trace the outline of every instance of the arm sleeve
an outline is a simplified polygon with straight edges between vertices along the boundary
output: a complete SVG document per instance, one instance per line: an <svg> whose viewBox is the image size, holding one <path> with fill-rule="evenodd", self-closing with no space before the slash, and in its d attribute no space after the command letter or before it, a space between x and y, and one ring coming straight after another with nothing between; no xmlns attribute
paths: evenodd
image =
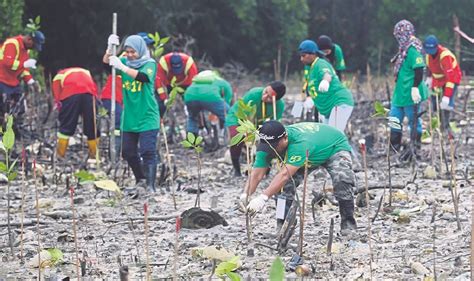
<svg viewBox="0 0 474 281"><path fill-rule="evenodd" d="M55 101L59 101L60 100L60 96L61 88L60 81L55 79L53 79L53 83L52 88L53 96Z"/></svg>
<svg viewBox="0 0 474 281"><path fill-rule="evenodd" d="M142 72L138 72L138 73L135 79L137 81L139 81L143 83L147 83L151 81L149 80L148 76L144 73Z"/></svg>
<svg viewBox="0 0 474 281"><path fill-rule="evenodd" d="M196 76L198 71L195 63L193 63L186 76L186 77L181 84L182 85L186 86L191 84L193 79L195 75Z"/></svg>
<svg viewBox="0 0 474 281"><path fill-rule="evenodd" d="M446 56L442 59L441 64L441 66L446 77L446 83L444 87L444 96L451 97L453 94L453 90L456 83L454 82L455 80L454 66L456 62L454 60L451 56Z"/></svg>
<svg viewBox="0 0 474 281"><path fill-rule="evenodd" d="M261 151L257 151L254 164L254 168L266 168L270 167L270 165L271 159L266 152Z"/></svg>
<svg viewBox="0 0 474 281"><path fill-rule="evenodd" d="M153 81L154 82L156 78L156 63L154 62L148 62L142 67L135 78L136 81L139 81L143 83L149 83Z"/></svg>
<svg viewBox="0 0 474 281"><path fill-rule="evenodd" d="M22 65L20 66L20 62L16 60L15 59L17 54L16 53L16 49L14 44L10 42L5 42L3 48L4 55L2 60L0 60L0 63L7 67L7 68L16 71L19 67L23 67Z"/></svg>
<svg viewBox="0 0 474 281"><path fill-rule="evenodd" d="M422 80L423 76L423 67L419 67L414 69L415 73L414 82L413 87L418 87Z"/></svg>

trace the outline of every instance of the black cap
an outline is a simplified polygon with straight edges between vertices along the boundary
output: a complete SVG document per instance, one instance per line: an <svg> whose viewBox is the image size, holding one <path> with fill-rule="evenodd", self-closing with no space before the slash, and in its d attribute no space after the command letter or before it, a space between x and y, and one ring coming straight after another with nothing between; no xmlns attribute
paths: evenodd
<svg viewBox="0 0 474 281"><path fill-rule="evenodd" d="M329 36L325 35L321 35L317 40L317 43L321 51L322 50L332 49L334 45L333 44L332 40Z"/></svg>
<svg viewBox="0 0 474 281"><path fill-rule="evenodd" d="M284 96L286 92L286 88L285 84L280 81L274 81L269 84L269 85L276 93L276 100L279 100Z"/></svg>
<svg viewBox="0 0 474 281"><path fill-rule="evenodd" d="M283 125L279 122L274 120L266 121L259 130L259 134L260 142L257 147L257 151L263 151L273 155L275 150L276 146L281 139L287 135L286 131Z"/></svg>

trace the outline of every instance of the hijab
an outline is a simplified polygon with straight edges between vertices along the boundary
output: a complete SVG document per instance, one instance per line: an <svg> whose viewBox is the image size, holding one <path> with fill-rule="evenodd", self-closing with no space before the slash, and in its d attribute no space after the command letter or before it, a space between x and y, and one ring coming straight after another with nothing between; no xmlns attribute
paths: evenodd
<svg viewBox="0 0 474 281"><path fill-rule="evenodd" d="M138 59L130 60L127 57L126 65L134 69L137 69L141 67L148 62L156 62L150 56L147 46L144 40L141 36L136 35L132 35L128 37L127 38L124 44L124 48L129 47L135 50L138 54Z"/></svg>
<svg viewBox="0 0 474 281"><path fill-rule="evenodd" d="M395 25L393 34L399 45L399 48L394 67L394 73L396 78L400 69L407 55L408 50L410 46L413 46L421 53L423 49L422 43L415 35L415 29L412 23L407 20L401 20Z"/></svg>

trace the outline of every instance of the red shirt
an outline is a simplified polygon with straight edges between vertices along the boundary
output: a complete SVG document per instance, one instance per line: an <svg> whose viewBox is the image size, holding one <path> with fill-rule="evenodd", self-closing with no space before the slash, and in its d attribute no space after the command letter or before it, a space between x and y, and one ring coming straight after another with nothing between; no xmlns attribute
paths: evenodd
<svg viewBox="0 0 474 281"><path fill-rule="evenodd" d="M189 86L192 82L193 76L197 75L198 71L197 67L192 57L184 53L169 53L160 58L158 65L157 73L162 83L163 87L170 86L171 81L173 77L176 77L176 85L181 86ZM182 58L183 66L183 72L177 75L172 74L170 59L173 54L178 54Z"/></svg>
<svg viewBox="0 0 474 281"><path fill-rule="evenodd" d="M427 66L431 73L432 77L432 88L438 88L436 87L444 88L444 96L451 97L453 93L454 86L459 84L461 80L462 76L461 70L456 58L452 52L446 48L438 44L438 50L435 56L430 55L426 55L426 60Z"/></svg>
<svg viewBox="0 0 474 281"><path fill-rule="evenodd" d="M105 84L103 88L102 89L100 96L101 100L111 100L112 84L112 77L113 76L109 75ZM116 75L115 79L116 81L116 86L115 90L116 94L116 100L119 104L123 105L122 86L122 78L120 75Z"/></svg>
<svg viewBox="0 0 474 281"><path fill-rule="evenodd" d="M33 78L28 69L23 67L24 62L29 58L28 51L24 45L21 35L15 37L9 38L4 42L0 49L0 82L5 84L9 86L15 87L19 85L21 78L26 82Z"/></svg>
<svg viewBox="0 0 474 281"><path fill-rule="evenodd" d="M52 89L55 101L61 101L71 96L78 94L89 94L97 97L97 87L89 71L85 69L77 67L73 67L60 70L53 80L53 85Z"/></svg>

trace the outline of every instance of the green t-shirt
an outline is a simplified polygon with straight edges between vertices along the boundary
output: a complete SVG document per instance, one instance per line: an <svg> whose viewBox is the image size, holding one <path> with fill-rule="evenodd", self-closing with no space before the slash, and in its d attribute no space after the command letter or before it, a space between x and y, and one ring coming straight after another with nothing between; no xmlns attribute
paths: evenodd
<svg viewBox="0 0 474 281"><path fill-rule="evenodd" d="M192 82L192 83L186 90L184 94L184 102L186 103L192 101L217 102L221 102L224 100L221 96L219 88L211 82L211 83Z"/></svg>
<svg viewBox="0 0 474 281"><path fill-rule="evenodd" d="M310 67L307 87L309 95L312 97L316 107L321 114L328 118L332 109L337 106L344 104L354 106L353 98L351 92L343 86L336 74L334 69L330 63L324 59L316 58ZM326 72L332 77L328 91L324 93L317 92L319 85L323 78Z"/></svg>
<svg viewBox="0 0 474 281"><path fill-rule="evenodd" d="M214 85L218 87L220 92L221 96L223 96L226 103L230 106L232 99L233 95L232 88L230 83L224 79L219 77L214 81Z"/></svg>
<svg viewBox="0 0 474 281"><path fill-rule="evenodd" d="M334 65L335 70L340 71L342 71L346 69L346 67L342 49L341 48L338 44L334 44L334 56L335 60Z"/></svg>
<svg viewBox="0 0 474 281"><path fill-rule="evenodd" d="M258 87L250 89L242 98L246 105L251 101L251 105L256 105L256 111L257 125L262 124L265 120L269 119L273 119L273 106L272 102L268 103L262 103L262 96L264 87ZM228 128L228 126L238 125L238 119L235 114L237 111L238 103L236 102L230 109L226 117L225 124ZM284 109L284 103L282 99L276 101L276 114L277 120L281 119ZM265 107L265 115L263 115L263 107Z"/></svg>
<svg viewBox="0 0 474 281"><path fill-rule="evenodd" d="M344 133L331 126L319 123L309 122L304 122L286 126L285 127L288 137L288 146L285 157L285 163L299 167L303 166L306 158L306 150L308 150L308 158L310 166L317 166L326 162L331 156L340 151L351 151L351 147L348 142L347 138ZM271 159L266 152L258 151L255 158L254 167L259 168L264 168L270 166Z"/></svg>
<svg viewBox="0 0 474 281"><path fill-rule="evenodd" d="M414 83L415 73L414 68L425 67L424 59L421 53L417 51L415 47L411 46L407 51L407 55L404 61L401 66L398 74L393 96L392 105L399 107L414 105L411 95L411 89ZM418 87L422 100L426 100L428 91L424 83L420 83Z"/></svg>
<svg viewBox="0 0 474 281"><path fill-rule="evenodd" d="M157 101L154 95L156 72L156 62L149 61L137 70L147 76L150 82L144 83L136 80L121 71L117 71L122 77L122 88L124 108L121 121L121 130L125 132L141 132L158 129L160 128L160 118ZM126 63L126 58L121 58L122 63Z"/></svg>

